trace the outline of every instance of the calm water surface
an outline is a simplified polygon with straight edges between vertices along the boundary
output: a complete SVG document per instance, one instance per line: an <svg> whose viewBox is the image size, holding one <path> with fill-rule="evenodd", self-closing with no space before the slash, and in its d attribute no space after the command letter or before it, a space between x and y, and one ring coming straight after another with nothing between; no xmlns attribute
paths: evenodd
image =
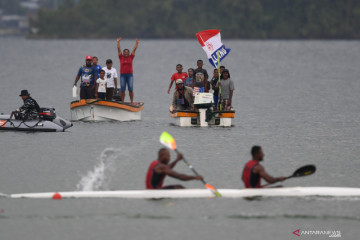
<svg viewBox="0 0 360 240"><path fill-rule="evenodd" d="M180 150L208 182L219 188L241 188L241 171L245 162L250 159L249 150L254 143L263 146L265 157L264 167L274 176L289 175L297 168L306 164L315 164L319 170L312 177L284 181L283 186L328 186L359 187L360 99L360 41L224 41L233 50L223 63L229 70L235 85L233 103L237 112L231 128L182 128L174 126L168 114L171 97L167 92L170 77L178 63L182 63L185 69L196 66L196 59L205 59L205 54L194 38L193 40L142 40L134 59L135 100L146 102L141 121L126 123L74 123L74 127L63 133L34 133L0 132L1 145L0 192L11 193L51 191L138 189L144 189L144 178L149 163L157 157L157 151L161 146L158 139L162 131L168 131L174 136ZM44 239L48 240L79 239L286 239L294 239L293 230L341 231L342 239L358 239L360 218L359 198L265 198L253 201L238 199L183 199L153 201L121 199L74 199L58 201L0 198L0 239ZM115 40L36 40L0 38L1 65L0 112L9 113L22 103L18 93L26 88L41 105L55 107L58 115L69 119L72 85L76 74L86 55L97 55L102 66L108 58L113 59L114 67L119 70ZM175 167L177 171L192 174L182 162ZM304 239L329 239L328 235L300 236ZM185 182L184 187L201 188L200 182ZM123 41L122 47L132 48L135 41ZM205 60L204 68L211 72L210 64ZM178 181L166 178L166 185Z"/></svg>

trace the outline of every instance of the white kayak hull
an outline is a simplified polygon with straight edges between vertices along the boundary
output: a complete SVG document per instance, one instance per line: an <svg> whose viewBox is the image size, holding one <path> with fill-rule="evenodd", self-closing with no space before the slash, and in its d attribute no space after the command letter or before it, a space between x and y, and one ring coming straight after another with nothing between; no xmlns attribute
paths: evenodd
<svg viewBox="0 0 360 240"><path fill-rule="evenodd" d="M208 189L182 189L180 190L132 190L110 191L88 191L64 192L27 193L13 194L7 195L3 194L2 196L13 198L25 198L48 199L75 198L127 198L150 199L173 198L211 198L216 196ZM255 197L259 196L264 197L302 197L311 196L334 197L360 197L360 188L328 187L298 187L282 188L247 189L218 189L223 198L234 198Z"/></svg>
<svg viewBox="0 0 360 240"><path fill-rule="evenodd" d="M71 120L74 121L132 121L141 120L141 112L144 106L144 103L140 102L133 105L126 103L114 101L101 101L95 100L89 101L81 100L72 102L70 106L71 112Z"/></svg>

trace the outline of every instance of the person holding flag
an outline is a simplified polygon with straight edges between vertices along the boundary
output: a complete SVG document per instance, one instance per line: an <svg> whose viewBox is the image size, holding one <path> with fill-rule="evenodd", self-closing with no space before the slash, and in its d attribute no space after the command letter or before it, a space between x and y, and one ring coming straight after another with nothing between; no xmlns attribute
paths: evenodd
<svg viewBox="0 0 360 240"><path fill-rule="evenodd" d="M221 110L231 110L232 106L232 101L233 91L235 90L234 86L234 82L230 79L230 74L228 70L226 68L221 75L221 81L217 81L216 85L215 90L219 91L220 86L221 88L221 97L219 100L219 105L221 105L223 109Z"/></svg>

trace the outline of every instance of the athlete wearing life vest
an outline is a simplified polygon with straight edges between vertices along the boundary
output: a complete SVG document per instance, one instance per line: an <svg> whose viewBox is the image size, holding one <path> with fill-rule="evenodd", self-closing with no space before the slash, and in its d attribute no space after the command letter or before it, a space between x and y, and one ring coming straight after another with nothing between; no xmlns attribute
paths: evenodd
<svg viewBox="0 0 360 240"><path fill-rule="evenodd" d="M242 179L246 188L261 188L261 177L269 183L273 183L281 181L282 181L286 178L282 177L274 178L267 173L264 168L260 163L264 158L264 154L260 146L253 146L251 150L251 154L253 158L253 159L247 162L244 167L242 175Z"/></svg>
<svg viewBox="0 0 360 240"><path fill-rule="evenodd" d="M170 160L170 154L169 149L163 148L158 151L158 160L153 161L150 165L147 173L145 183L147 189L180 189L185 188L181 185L173 185L163 186L163 181L167 175L174 178L184 181L193 180L203 180L202 176L193 176L182 174L172 170L175 166L177 162L181 160L183 156L181 153L178 153L176 160L169 164Z"/></svg>

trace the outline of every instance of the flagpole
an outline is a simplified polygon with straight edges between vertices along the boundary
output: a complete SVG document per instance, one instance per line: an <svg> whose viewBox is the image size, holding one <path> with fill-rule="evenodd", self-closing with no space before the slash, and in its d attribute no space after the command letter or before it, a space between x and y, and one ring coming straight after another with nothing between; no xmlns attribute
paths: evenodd
<svg viewBox="0 0 360 240"><path fill-rule="evenodd" d="M220 110L221 111L222 111L222 107L221 94L221 87L220 82L221 84L220 68L220 58L219 49L217 52L217 59L218 75L218 81L219 85L218 100L219 104L218 105L220 106L218 106Z"/></svg>

